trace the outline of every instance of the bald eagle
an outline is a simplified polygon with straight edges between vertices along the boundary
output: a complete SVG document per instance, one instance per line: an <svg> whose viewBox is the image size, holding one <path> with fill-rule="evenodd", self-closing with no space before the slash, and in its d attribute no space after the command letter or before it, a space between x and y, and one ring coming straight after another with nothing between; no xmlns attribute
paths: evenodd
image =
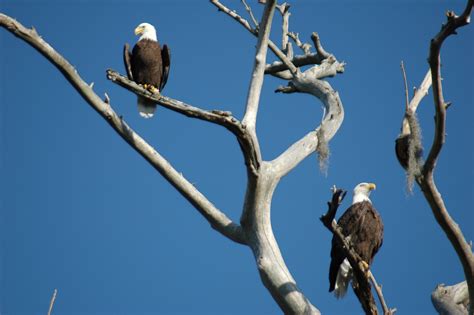
<svg viewBox="0 0 474 315"><path fill-rule="evenodd" d="M131 53L127 43L124 47L124 62L127 74L129 79L137 83L142 85L153 93L161 92L167 82L170 66L170 52L168 46L164 45L162 49L159 44L154 26L148 23L142 23L135 28L135 35L141 35ZM156 105L154 102L139 96L138 97L138 109L141 116L145 118L152 117L156 109Z"/></svg>
<svg viewBox="0 0 474 315"><path fill-rule="evenodd" d="M375 255L381 246L383 241L383 223L380 216L369 198L370 192L376 188L375 184L371 183L360 183L354 189L353 203L338 220L338 224L342 229L344 236L349 239L358 255L370 266ZM342 249L340 242L334 236L332 240L331 256L331 260L329 272L329 279L330 283L329 292L334 291L335 296L340 299L346 294L348 285L352 279L352 268Z"/></svg>

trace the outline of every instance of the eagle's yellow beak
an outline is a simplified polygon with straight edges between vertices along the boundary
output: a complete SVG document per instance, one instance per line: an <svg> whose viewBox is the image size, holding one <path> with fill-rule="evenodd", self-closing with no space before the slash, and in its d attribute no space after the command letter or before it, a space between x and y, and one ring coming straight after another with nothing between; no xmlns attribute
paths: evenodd
<svg viewBox="0 0 474 315"><path fill-rule="evenodd" d="M369 190L375 190L376 189L376 185L373 183L369 183L368 186Z"/></svg>
<svg viewBox="0 0 474 315"><path fill-rule="evenodd" d="M142 26L138 26L134 31L135 35L141 35L143 33L144 29L144 27Z"/></svg>

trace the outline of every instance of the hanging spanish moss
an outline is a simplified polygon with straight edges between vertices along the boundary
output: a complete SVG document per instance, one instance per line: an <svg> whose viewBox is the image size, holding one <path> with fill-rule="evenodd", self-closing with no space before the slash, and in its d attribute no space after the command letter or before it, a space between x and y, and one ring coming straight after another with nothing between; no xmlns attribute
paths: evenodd
<svg viewBox="0 0 474 315"><path fill-rule="evenodd" d="M317 132L318 140L318 144L316 150L318 157L319 168L322 173L326 176L327 176L328 170L330 151L324 132L324 128L321 126Z"/></svg>
<svg viewBox="0 0 474 315"><path fill-rule="evenodd" d="M413 191L413 187L415 179L421 174L423 163L422 157L423 153L421 131L416 113L406 115L410 128L411 133L408 138L408 160L406 172L407 185L407 189L411 194Z"/></svg>

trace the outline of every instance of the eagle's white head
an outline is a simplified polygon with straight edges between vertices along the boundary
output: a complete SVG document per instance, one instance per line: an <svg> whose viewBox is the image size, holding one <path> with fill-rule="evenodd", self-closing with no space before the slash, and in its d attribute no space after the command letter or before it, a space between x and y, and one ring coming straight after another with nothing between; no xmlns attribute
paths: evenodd
<svg viewBox="0 0 474 315"><path fill-rule="evenodd" d="M364 182L359 184L354 188L353 192L354 196L353 197L353 204L359 202L365 201L372 202L369 198L371 191L376 189L376 185L373 183L366 183Z"/></svg>
<svg viewBox="0 0 474 315"><path fill-rule="evenodd" d="M157 41L157 39L156 30L154 26L148 23L142 23L136 27L134 33L135 31L135 35L141 35L138 41L145 39L156 41Z"/></svg>

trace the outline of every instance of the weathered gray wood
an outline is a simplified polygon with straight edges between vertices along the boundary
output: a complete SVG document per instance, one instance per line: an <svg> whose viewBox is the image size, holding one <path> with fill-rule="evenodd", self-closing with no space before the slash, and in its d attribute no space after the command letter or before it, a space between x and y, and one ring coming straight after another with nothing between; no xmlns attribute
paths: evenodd
<svg viewBox="0 0 474 315"><path fill-rule="evenodd" d="M474 4L474 0L468 0L465 10L460 16L456 16L454 12L448 10L447 17L447 21L443 26L439 33L431 40L430 52L428 60L431 70L433 93L435 109L435 132L432 145L425 163L423 167L422 176L418 176L416 179L422 190L424 195L430 206L436 220L450 241L458 256L462 264L469 291L470 301L474 301L474 255L471 246L466 240L459 226L450 215L442 197L437 188L435 182L433 175L438 158L445 141L446 131L446 103L443 96L441 71L440 54L441 48L444 41L448 36L455 34L458 28L467 25L470 21L470 17ZM474 304L471 302L469 314L474 314Z"/></svg>
<svg viewBox="0 0 474 315"><path fill-rule="evenodd" d="M430 84L432 83L435 112L435 124L433 140L428 156L424 164L419 166L421 171L414 175L416 182L420 187L428 203L437 222L446 235L455 251L462 265L468 288L470 300L474 301L474 254L471 246L465 238L460 227L450 215L442 197L436 185L434 177L434 173L439 155L445 142L446 132L446 116L447 104L444 99L442 88L442 82L440 56L441 48L445 39L451 35L456 34L457 29L470 23L470 18L474 3L474 0L467 0L466 8L460 16L451 11L447 11L447 22L443 24L441 30L431 39L428 62L430 66L430 70L422 83L420 91L416 93L410 104L406 104L406 112L405 117L402 123L402 136L410 134L415 134L414 129L414 120L410 123L409 116L414 114L421 99L425 96ZM468 313L474 315L474 306L472 302ZM435 298L440 297L440 295L435 290ZM432 78L427 78L429 74ZM401 161L402 166L405 161ZM397 141L397 145L401 143ZM397 147L397 151L401 148Z"/></svg>
<svg viewBox="0 0 474 315"><path fill-rule="evenodd" d="M86 84L71 65L34 32L25 28L19 23L4 15L0 15L0 24L31 45L52 62L83 97L112 127L126 141L172 184L210 223L212 227L233 241L250 246L254 255L257 267L263 283L285 314L320 314L319 310L311 304L297 285L285 263L273 233L270 219L272 195L281 178L308 156L316 151L320 141L329 141L337 131L343 119L344 113L339 95L323 78L342 72L344 64L338 63L334 57L318 52L320 67L309 69L302 73L292 62L291 55L287 56L269 39L272 19L276 4L275 0L266 1L264 12L258 28L253 29L248 22L216 0L211 0L218 8L236 20L254 35L259 37L252 76L250 84L245 115L241 122L230 113L222 110L205 110L165 96L152 94L141 86L112 70L108 70L107 75L110 80L177 113L223 126L235 135L243 151L248 175L247 188L240 225L233 222L218 209L142 138L120 117L114 111L109 97L104 101ZM308 93L316 97L323 104L325 111L322 122L312 131L294 144L273 161L262 161L256 130L257 115L260 101L260 95L265 73L267 51L268 47L272 50L285 68L295 87L294 92Z"/></svg>
<svg viewBox="0 0 474 315"><path fill-rule="evenodd" d="M433 305L437 311L441 315L468 315L469 293L467 284L466 280L462 282L451 286L446 286L443 284L438 285L432 293L431 298Z"/></svg>
<svg viewBox="0 0 474 315"><path fill-rule="evenodd" d="M238 243L245 244L245 238L240 226L232 221L222 212L217 208L180 173L174 169L172 165L130 127L128 125L123 118L116 114L109 103L102 100L84 80L80 76L74 67L62 56L58 53L46 42L40 37L34 29L28 29L18 22L10 17L0 13L0 25L29 44L50 61L65 77L90 106L99 113L126 142L141 155L167 180L207 219L211 226L230 239Z"/></svg>

